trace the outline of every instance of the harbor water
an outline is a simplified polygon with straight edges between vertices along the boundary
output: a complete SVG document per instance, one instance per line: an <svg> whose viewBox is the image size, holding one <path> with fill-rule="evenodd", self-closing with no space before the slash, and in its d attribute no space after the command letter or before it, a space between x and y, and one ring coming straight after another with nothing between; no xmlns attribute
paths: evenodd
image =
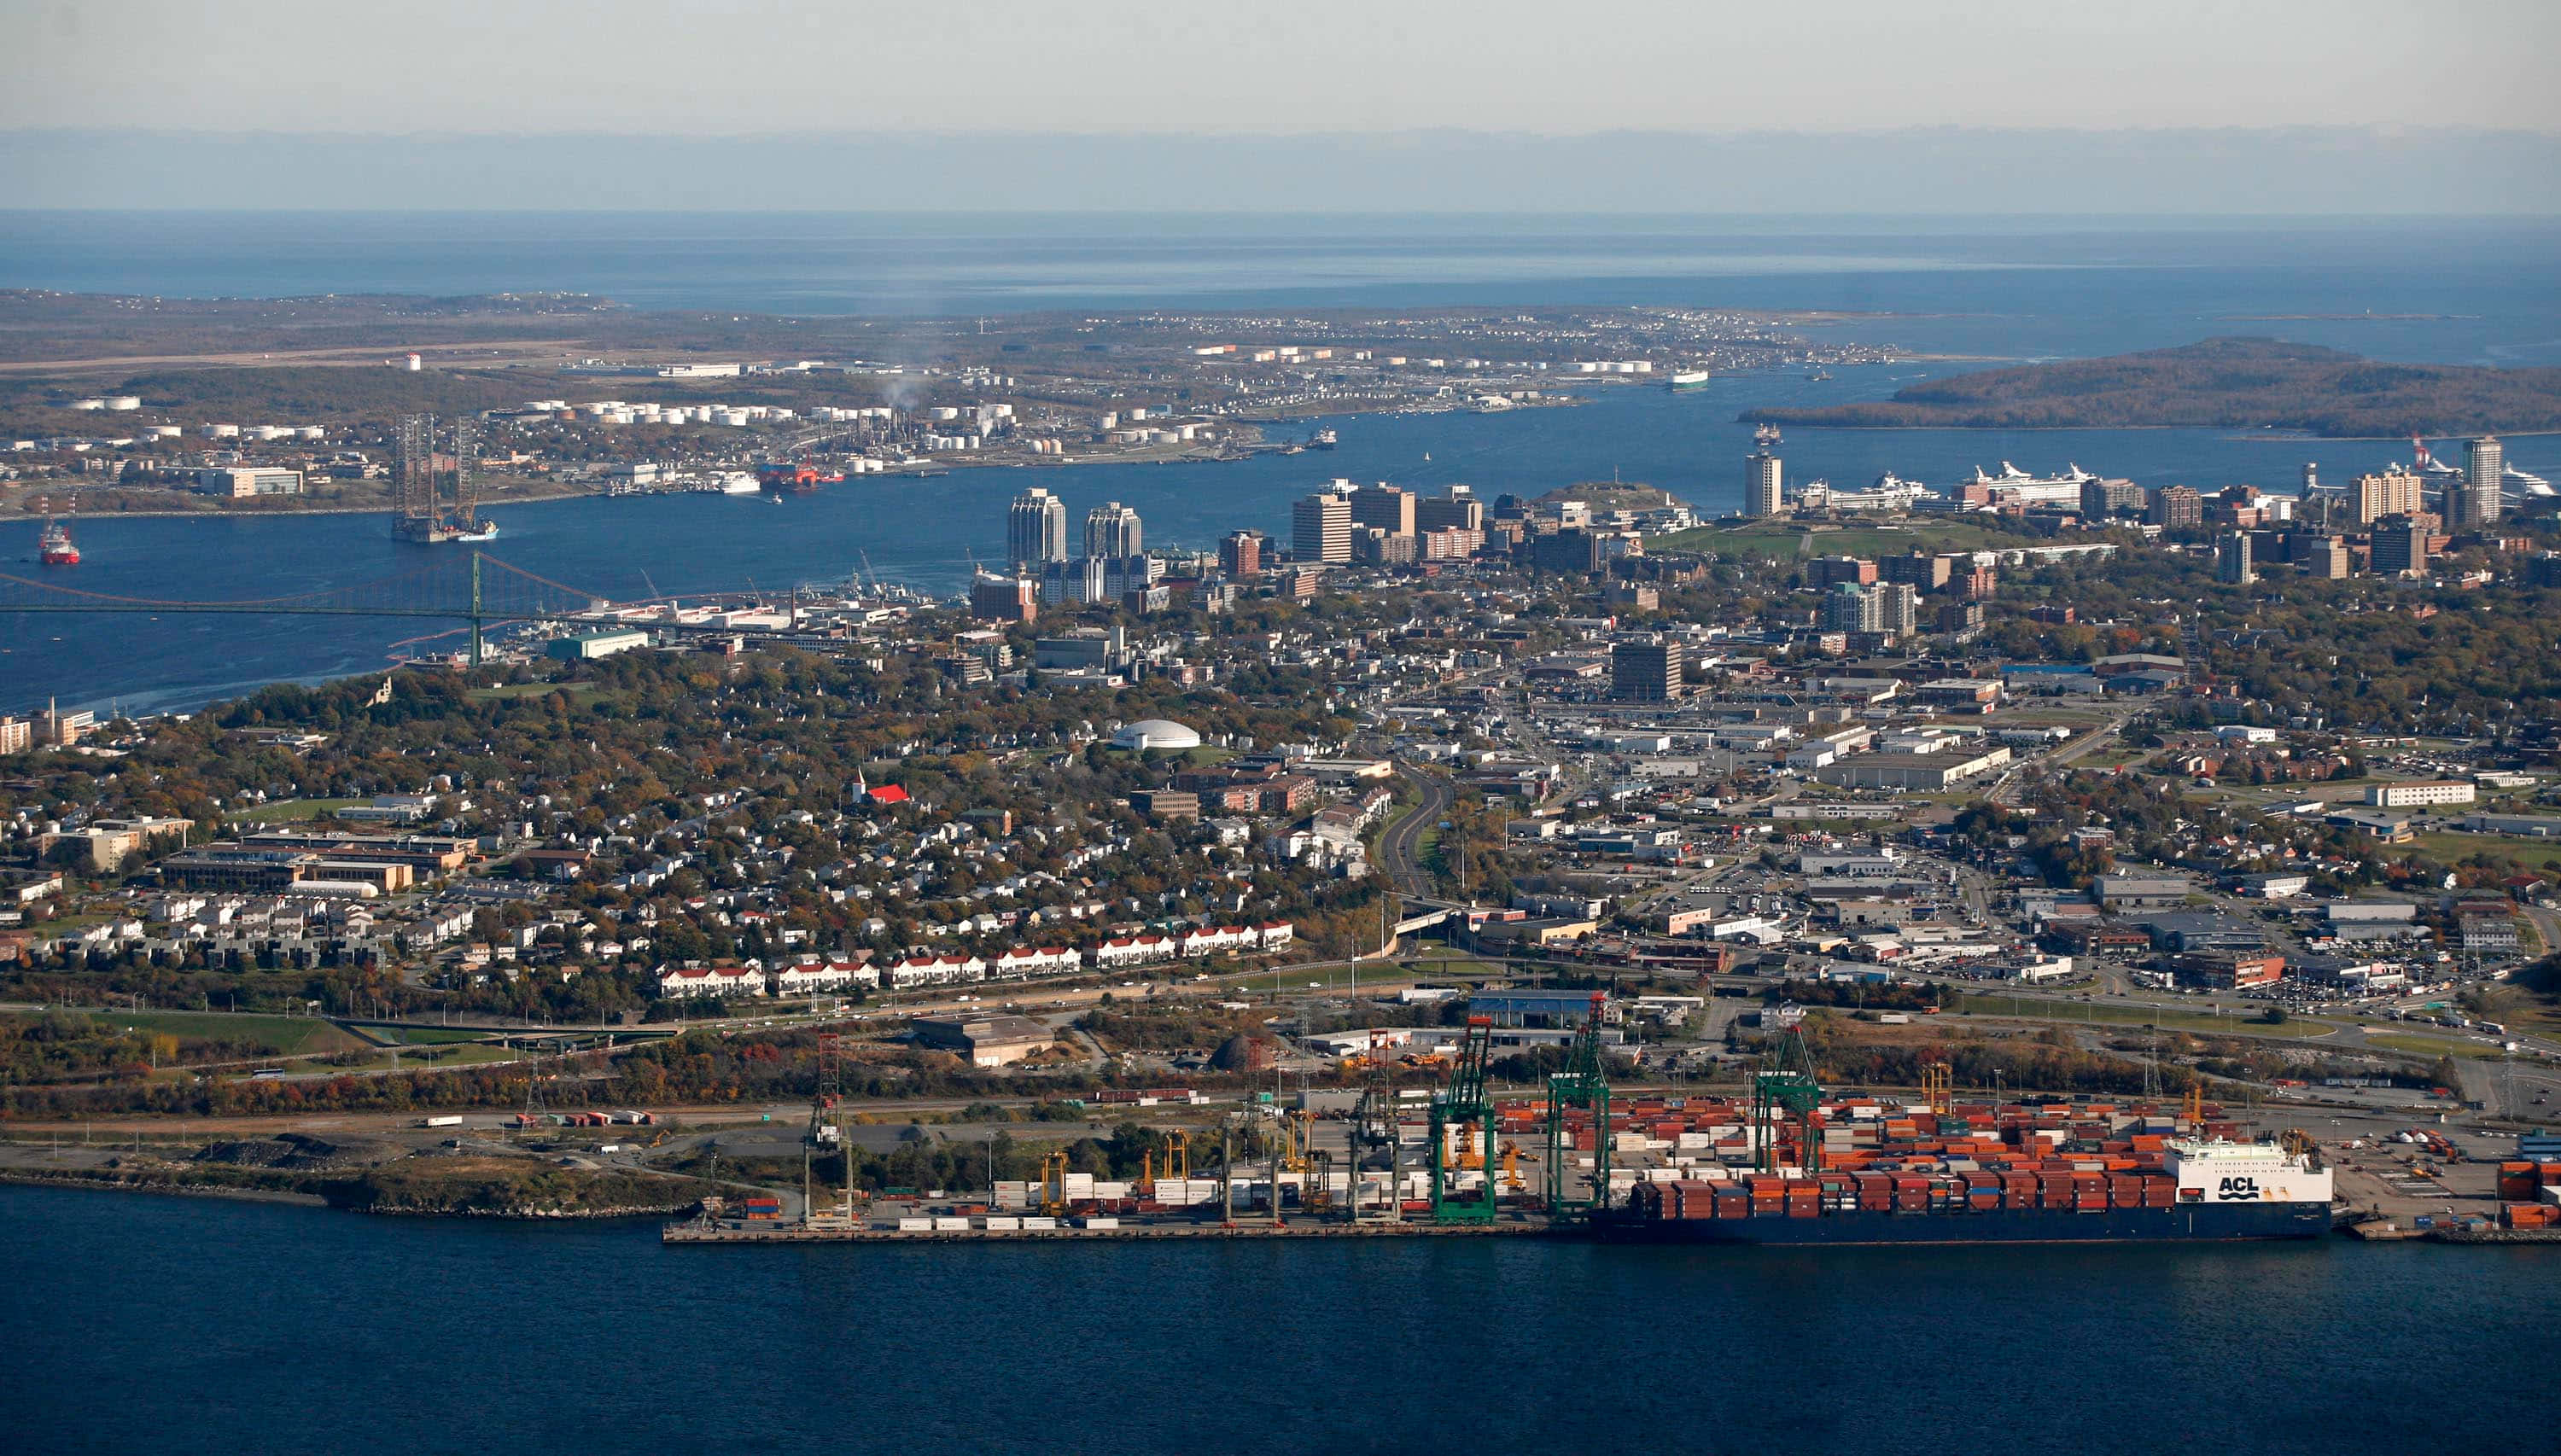
<svg viewBox="0 0 2561 1456"><path fill-rule="evenodd" d="M866 1452L1541 1451L1650 1447L1702 1451L2317 1451L2332 1456L2531 1447L2561 1267L2546 1249L2315 1243L1824 1250L1622 1247L1519 1239L662 1249L654 1221L549 1224L378 1218L289 1206L0 1187L0 1424L45 1451L137 1451L169 1441L212 1452L724 1451L744 1445Z"/></svg>
<svg viewBox="0 0 2561 1456"><path fill-rule="evenodd" d="M858 477L809 495L594 498L490 509L502 535L483 550L523 569L609 597L842 581L857 570L942 592L1001 556L1004 501L1030 483L1060 491L1075 514L1110 499L1139 510L1149 543L1207 547L1234 528L1286 533L1288 501L1336 475L1432 490L1462 481L1488 497L1613 478L1661 485L1712 515L1740 503L1745 407L1881 399L1909 383L1993 362L2101 355L2230 334L2270 334L2384 358L2508 365L2561 364L2561 227L2543 222L1908 224L1887 220L995 219L325 216L238 221L209 235L177 215L0 214L0 284L191 295L572 289L647 306L885 314L881 357L896 353L899 314L984 308L1545 306L1603 304L1837 310L1800 330L1821 341L1879 343L1941 358L1806 377L1791 372L1719 377L1703 390L1601 389L1584 407L1308 420L1272 427L1276 439L1334 425L1340 449L1226 463L956 470L936 478ZM458 623L358 617L0 614L0 705L181 710L277 680L315 681L457 643ZM1886 471L1939 486L2006 459L2040 474L2070 465L2150 484L2295 486L2307 459L2333 479L2409 457L2405 440L2307 440L2269 430L1845 431L1796 428L1782 449L1789 477L1860 487ZM155 599L238 601L355 586L409 573L435 550L394 543L381 516L298 516L267 519L84 519L82 588ZM2561 474L2561 438L2511 437L2509 463L2549 477ZM0 570L36 571L37 522L0 534Z"/></svg>

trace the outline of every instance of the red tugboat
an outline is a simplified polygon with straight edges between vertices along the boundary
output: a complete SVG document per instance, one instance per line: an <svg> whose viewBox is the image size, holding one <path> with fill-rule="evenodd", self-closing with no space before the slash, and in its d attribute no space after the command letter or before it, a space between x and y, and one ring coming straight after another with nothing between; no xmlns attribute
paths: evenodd
<svg viewBox="0 0 2561 1456"><path fill-rule="evenodd" d="M67 524L54 518L49 511L49 503L40 500L38 509L47 511L46 523L40 539L40 562L49 566L71 566L80 564L82 557Z"/></svg>

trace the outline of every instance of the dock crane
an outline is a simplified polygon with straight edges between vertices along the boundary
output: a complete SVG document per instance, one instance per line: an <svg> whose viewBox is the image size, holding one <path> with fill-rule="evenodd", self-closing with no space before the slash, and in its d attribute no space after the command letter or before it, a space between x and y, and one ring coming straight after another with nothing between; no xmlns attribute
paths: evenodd
<svg viewBox="0 0 2561 1456"><path fill-rule="evenodd" d="M1367 1083L1351 1117L1348 1133L1346 1213L1353 1222L1402 1222L1401 1183L1402 1169L1399 1100L1391 1066L1384 1058L1374 1058L1367 1070ZM1360 1192L1364 1169L1378 1156L1384 1156L1384 1182L1387 1192L1383 1208L1364 1206Z"/></svg>
<svg viewBox="0 0 2561 1456"><path fill-rule="evenodd" d="M818 1153L832 1146L843 1160L844 1184L839 1216L850 1223L854 1206L854 1169L849 1138L836 1120L844 1114L841 1088L842 1041L838 1033L824 1032L817 1037L817 1085L803 1139L803 1220L812 1224L819 1220L814 1188L814 1161Z"/></svg>
<svg viewBox="0 0 2561 1456"><path fill-rule="evenodd" d="M1491 1045L1491 1018L1479 1016L1468 1019L1447 1082L1431 1101L1430 1189L1433 1217L1441 1224L1491 1223L1495 1210L1495 1184L1486 1163L1495 1146L1495 1112L1486 1086ZM1455 1175L1471 1156L1478 1167L1485 1170L1474 1190L1459 1190Z"/></svg>
<svg viewBox="0 0 2561 1456"><path fill-rule="evenodd" d="M1789 1119L1795 1124L1799 1166L1810 1172L1819 1171L1819 1145L1812 1119L1821 1099L1821 1089L1814 1075L1811 1054L1800 1030L1793 1030L1764 1060L1753 1076L1753 1134L1756 1169L1774 1175L1780 1168L1776 1123Z"/></svg>
<svg viewBox="0 0 2561 1456"><path fill-rule="evenodd" d="M1610 1109L1611 1092L1604 1072L1600 1043L1600 1028L1606 1004L1606 993L1597 991L1592 996L1589 1011L1570 1048L1565 1068L1549 1076L1544 1170L1546 1211L1554 1217L1578 1216L1608 1206L1613 1138ZM1570 1195L1568 1171L1576 1152L1568 1119L1569 1108L1590 1112L1595 1133L1594 1166L1586 1194Z"/></svg>
<svg viewBox="0 0 2561 1456"><path fill-rule="evenodd" d="M1069 1157L1063 1150L1048 1153L1042 1160L1038 1189L1038 1202L1042 1213L1053 1216L1065 1213L1068 1208L1066 1185L1069 1169Z"/></svg>

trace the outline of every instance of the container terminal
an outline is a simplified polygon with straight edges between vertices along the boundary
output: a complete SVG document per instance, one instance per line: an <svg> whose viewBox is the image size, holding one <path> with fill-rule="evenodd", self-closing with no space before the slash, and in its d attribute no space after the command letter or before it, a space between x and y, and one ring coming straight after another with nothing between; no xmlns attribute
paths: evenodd
<svg viewBox="0 0 2561 1456"><path fill-rule="evenodd" d="M1439 1087L1399 1090L1379 1075L1358 1091L1308 1095L1299 1109L1265 1105L1208 1129L1167 1129L1134 1181L1069 1172L1065 1153L1051 1154L1038 1179L997 1184L980 1200L890 1189L877 1199L804 1181L800 1217L787 1218L778 1195L722 1201L662 1230L666 1243L1249 1237L1572 1236L1616 1242L1886 1244L2316 1238L2339 1227L2373 1237L2439 1231L2526 1242L2561 1237L2561 1139L2520 1139L2520 1159L2499 1164L2496 1216L2392 1221L2349 1204L2320 1148L2300 1128L2260 1141L2198 1087L2182 1101L1960 1100L1944 1064L1929 1065L1917 1100L1825 1092L1796 1039L1762 1059L1745 1097L1614 1095L1603 1070L1597 1005L1541 1096L1495 1097L1486 1085L1490 1024L1472 1020ZM811 1155L839 1141L844 1104L821 1096L803 1143ZM2462 1155L2439 1136L2399 1180L2426 1182Z"/></svg>

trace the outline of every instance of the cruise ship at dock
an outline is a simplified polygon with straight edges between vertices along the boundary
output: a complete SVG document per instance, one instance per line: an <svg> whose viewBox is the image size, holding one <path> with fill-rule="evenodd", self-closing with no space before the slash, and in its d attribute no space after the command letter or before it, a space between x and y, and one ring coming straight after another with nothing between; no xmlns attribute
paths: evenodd
<svg viewBox="0 0 2561 1456"><path fill-rule="evenodd" d="M1903 479L1887 470L1866 490L1840 490L1821 480L1808 481L1795 492L1798 509L1861 513L1903 514L1920 507L1920 502L1940 500L1940 494L1917 481Z"/></svg>
<svg viewBox="0 0 2561 1456"><path fill-rule="evenodd" d="M1962 501L1972 487L1990 491L1990 505L2079 504L2085 484L2102 478L2071 463L2061 475L2035 476L2004 459L1997 474L1987 473L1977 466L1971 476L1958 483L1956 498Z"/></svg>

